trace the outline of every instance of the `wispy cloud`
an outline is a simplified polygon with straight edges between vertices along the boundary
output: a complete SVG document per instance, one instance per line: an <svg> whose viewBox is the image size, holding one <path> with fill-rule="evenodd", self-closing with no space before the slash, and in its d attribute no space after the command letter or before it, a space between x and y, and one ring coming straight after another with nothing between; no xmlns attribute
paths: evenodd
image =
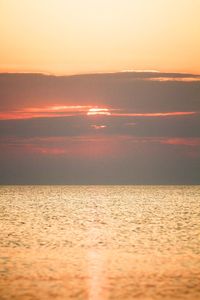
<svg viewBox="0 0 200 300"><path fill-rule="evenodd" d="M200 145L200 138L169 138L167 139L162 139L162 143L172 145L188 146L195 147L199 147Z"/></svg>
<svg viewBox="0 0 200 300"><path fill-rule="evenodd" d="M193 115L197 114L197 112L189 111L178 111L173 112L158 112L152 113L154 112L148 113L114 113L111 115L116 116L120 116L137 117L167 117L172 116L170 117L180 116Z"/></svg>
<svg viewBox="0 0 200 300"><path fill-rule="evenodd" d="M200 80L200 76L192 77L178 77L174 76L176 77L162 77L148 78L145 80L153 81L168 82L199 82Z"/></svg>

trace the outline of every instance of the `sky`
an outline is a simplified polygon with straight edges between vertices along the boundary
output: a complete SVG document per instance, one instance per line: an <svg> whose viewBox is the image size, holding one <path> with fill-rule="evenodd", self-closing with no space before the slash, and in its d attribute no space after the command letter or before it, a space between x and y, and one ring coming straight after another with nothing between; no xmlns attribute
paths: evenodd
<svg viewBox="0 0 200 300"><path fill-rule="evenodd" d="M133 0L115 1L75 0L71 1L61 0L0 0L0 152L0 184L200 184L200 40L199 36L200 20L199 16L200 1L194 0Z"/></svg>
<svg viewBox="0 0 200 300"><path fill-rule="evenodd" d="M0 74L0 98L4 101L0 101L0 183L5 184L151 184L200 184L200 75L175 73L145 72L119 72L84 75L62 76L35 74Z"/></svg>
<svg viewBox="0 0 200 300"><path fill-rule="evenodd" d="M1 47L0 60L0 72L44 72L56 74L72 74L100 72L115 72L128 69L157 70L164 72L179 72L200 73L200 62L199 58L200 48L200 40L199 36L200 20L200 0L97 0L0 0L0 43Z"/></svg>

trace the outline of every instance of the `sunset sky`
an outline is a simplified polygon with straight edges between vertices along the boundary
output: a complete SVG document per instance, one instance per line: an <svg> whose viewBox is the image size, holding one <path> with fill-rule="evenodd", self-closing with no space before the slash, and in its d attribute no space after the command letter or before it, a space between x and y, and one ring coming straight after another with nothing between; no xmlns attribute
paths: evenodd
<svg viewBox="0 0 200 300"><path fill-rule="evenodd" d="M46 72L56 74L65 74L119 71L129 69L149 69L172 72L181 72L200 73L200 62L199 58L200 48L199 30L200 26L200 0L194 0L97 0L0 0L0 43L1 47L0 58L0 72Z"/></svg>
<svg viewBox="0 0 200 300"><path fill-rule="evenodd" d="M200 33L200 1L194 0L133 0L115 1L75 0L71 1L59 0L0 0L0 166L0 184L11 184L200 184L200 75Z"/></svg>

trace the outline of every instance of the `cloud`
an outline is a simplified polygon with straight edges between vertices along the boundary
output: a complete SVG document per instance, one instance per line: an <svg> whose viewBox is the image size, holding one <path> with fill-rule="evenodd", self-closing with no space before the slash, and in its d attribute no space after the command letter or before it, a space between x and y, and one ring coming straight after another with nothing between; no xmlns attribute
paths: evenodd
<svg viewBox="0 0 200 300"><path fill-rule="evenodd" d="M137 113L131 112L124 112L119 109L111 109L103 108L88 106L68 106L70 107L64 106L54 106L50 107L28 108L22 109L24 110L4 112L0 113L0 120L13 120L41 118L49 118L62 117L75 116L79 115L86 116L84 115L91 116L102 115L122 117L126 116L129 117L156 117L177 116L194 115L199 113L197 112L188 111L166 112Z"/></svg>
<svg viewBox="0 0 200 300"><path fill-rule="evenodd" d="M109 137L101 136L75 137L13 138L6 138L1 141L0 154L0 161L1 165L0 174L0 182L3 184L7 183L24 184L173 184L197 184L199 180L200 154L198 147L192 146L192 150L184 149L176 144L176 138L174 144L169 144L167 139L160 137L154 138L144 137L142 138L126 136Z"/></svg>
<svg viewBox="0 0 200 300"><path fill-rule="evenodd" d="M125 115L120 116L94 115L96 116L76 115L64 117L38 118L14 120L0 120L0 137L14 136L19 137L50 137L55 136L59 137L66 136L86 136L95 134L99 135L99 130L95 130L95 126L105 126L103 129L104 135L111 136L126 135L142 137L146 136L153 137L161 136L166 137L199 137L200 119L199 114L167 115L163 117L145 116L146 115L135 116ZM126 125L128 124L134 124L134 126Z"/></svg>
<svg viewBox="0 0 200 300"><path fill-rule="evenodd" d="M174 81L179 82L198 82L200 81L200 77L159 77L159 78L157 77L155 78L148 78L147 80L156 81L165 82L167 81L176 82Z"/></svg>
<svg viewBox="0 0 200 300"><path fill-rule="evenodd" d="M119 73L78 75L74 76L54 76L38 74L0 74L0 105L1 113L7 113L26 110L29 108L35 108L43 110L46 107L53 107L86 106L113 109L119 109L128 112L130 110L134 113L145 113L193 111L200 111L199 92L200 94L200 82L195 80L200 78L199 75L172 73L142 72L119 72ZM171 78L173 81L160 81L160 78ZM190 78L192 81L181 81L185 78Z"/></svg>
<svg viewBox="0 0 200 300"><path fill-rule="evenodd" d="M172 145L188 146L195 147L200 147L200 138L167 138L169 139L164 139L163 138L162 143Z"/></svg>
<svg viewBox="0 0 200 300"><path fill-rule="evenodd" d="M200 84L198 75L187 74L152 72L132 72L107 73L70 76L51 76L39 74L0 74L0 161L1 165L0 174L0 183L57 184L138 184L179 184L200 183L200 130ZM92 109L96 109L96 113L88 114Z"/></svg>
<svg viewBox="0 0 200 300"><path fill-rule="evenodd" d="M154 112L150 113L115 113L112 115L116 116L120 117L120 116L137 117L165 117L172 116L170 117L177 116L194 115L198 113L196 112L187 111L183 111L181 112L160 112L152 113Z"/></svg>

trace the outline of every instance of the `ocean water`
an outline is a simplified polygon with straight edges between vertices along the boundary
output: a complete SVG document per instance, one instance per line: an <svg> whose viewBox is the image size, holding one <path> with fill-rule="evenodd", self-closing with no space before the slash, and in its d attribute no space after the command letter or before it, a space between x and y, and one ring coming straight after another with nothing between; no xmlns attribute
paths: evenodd
<svg viewBox="0 0 200 300"><path fill-rule="evenodd" d="M196 300L200 298L200 186L0 186L0 299L24 300L33 299L40 300L55 299L106 300L111 299L115 300L138 299L144 300L163 299L167 300L180 299Z"/></svg>

